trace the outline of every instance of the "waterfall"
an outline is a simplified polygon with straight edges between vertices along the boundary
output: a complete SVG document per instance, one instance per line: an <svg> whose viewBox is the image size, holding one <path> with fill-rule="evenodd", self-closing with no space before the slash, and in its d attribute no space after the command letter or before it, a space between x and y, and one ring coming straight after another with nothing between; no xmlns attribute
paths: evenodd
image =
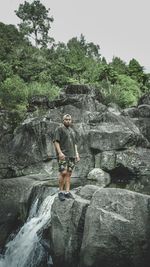
<svg viewBox="0 0 150 267"><path fill-rule="evenodd" d="M42 233L44 229L45 229L49 226L51 218L51 209L56 193L55 195L46 197L38 209L38 199L32 206L28 218L26 222L15 237L14 239L7 243L6 248L5 255L0 257L0 267L38 267L42 261L43 257L45 261L46 255L45 250L41 242ZM52 263L51 257L47 260L47 267Z"/></svg>

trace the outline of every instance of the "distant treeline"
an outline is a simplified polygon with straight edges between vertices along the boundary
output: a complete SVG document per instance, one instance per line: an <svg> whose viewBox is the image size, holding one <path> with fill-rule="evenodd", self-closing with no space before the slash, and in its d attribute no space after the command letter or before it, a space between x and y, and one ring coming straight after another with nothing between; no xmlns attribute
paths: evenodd
<svg viewBox="0 0 150 267"><path fill-rule="evenodd" d="M49 32L53 18L49 16L49 11L38 0L31 3L26 2L20 5L16 14L21 20L18 30L14 25L6 25L0 22L0 108L12 110L18 110L20 113L26 110L28 98L34 95L46 95L51 100L58 96L61 90L65 85L72 84L85 84L96 88L101 91L105 99L106 103L113 102L117 103L122 107L136 105L138 98L143 94L150 91L150 74L145 73L144 69L135 58L131 59L128 65L118 57L114 57L110 63L107 63L106 59L101 55L99 46L91 42L87 42L83 34L79 38L75 37L69 40L66 44L61 42L57 43L49 36Z"/></svg>

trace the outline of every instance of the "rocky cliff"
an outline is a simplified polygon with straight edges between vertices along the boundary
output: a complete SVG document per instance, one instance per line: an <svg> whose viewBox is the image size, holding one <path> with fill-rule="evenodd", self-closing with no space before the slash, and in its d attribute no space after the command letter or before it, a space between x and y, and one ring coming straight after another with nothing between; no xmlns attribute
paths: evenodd
<svg viewBox="0 0 150 267"><path fill-rule="evenodd" d="M73 126L78 136L78 144L81 160L77 165L72 176L72 189L81 187L75 201L70 200L64 203L61 208L58 198L54 203L54 209L52 209L52 226L50 230L51 250L56 266L77 266L80 257L80 266L91 266L96 267L100 261L102 266L138 266L143 265L142 258L147 259L149 248L148 238L149 234L148 222L149 218L150 169L150 104L148 96L139 100L138 106L122 110L112 103L106 106L100 93L98 94L95 90L85 86L67 86L59 98L51 103L44 97L35 97L30 100L28 113L25 120L15 129L8 122L6 112L0 111L0 137L0 200L1 206L0 211L2 215L0 219L0 238L2 246L10 233L25 219L35 186L40 188L44 186L57 187L57 162L53 144L53 134L56 127L61 124L63 114L70 113L73 118ZM89 198L82 195L84 191L85 185L90 186L90 192L93 190ZM112 261L116 262L118 253L120 257L119 265L111 265ZM62 233L65 233L66 238L59 243L58 234L61 238ZM67 230L68 225L70 221L70 230ZM63 220L66 228L63 230ZM138 232L142 233L138 238Z"/></svg>

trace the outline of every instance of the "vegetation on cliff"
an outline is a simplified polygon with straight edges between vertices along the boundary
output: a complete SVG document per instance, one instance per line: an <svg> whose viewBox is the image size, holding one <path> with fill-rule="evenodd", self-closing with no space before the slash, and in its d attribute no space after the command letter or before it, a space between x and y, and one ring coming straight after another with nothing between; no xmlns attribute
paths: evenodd
<svg viewBox="0 0 150 267"><path fill-rule="evenodd" d="M18 29L13 25L6 25L0 21L0 107L12 110L17 110L20 112L26 110L28 98L34 95L47 95L50 100L54 99L58 95L63 87L68 84L86 84L96 88L101 91L104 96L107 103L112 101L117 103L122 107L126 107L130 105L136 105L138 98L143 94L150 91L150 74L145 73L144 69L136 59L132 58L128 64L118 57L114 57L110 63L107 63L106 59L101 55L99 46L91 42L87 42L84 36L74 37L65 44L61 42L57 43L50 36L51 25L54 19L49 15L50 9L47 10L39 0L34 0L31 4L26 1L20 5L15 14L21 19Z"/></svg>

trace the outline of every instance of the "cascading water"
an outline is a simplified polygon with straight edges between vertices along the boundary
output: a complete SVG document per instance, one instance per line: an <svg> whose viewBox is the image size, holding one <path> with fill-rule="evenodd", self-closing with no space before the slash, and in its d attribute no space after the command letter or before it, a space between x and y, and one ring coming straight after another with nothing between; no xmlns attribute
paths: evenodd
<svg viewBox="0 0 150 267"><path fill-rule="evenodd" d="M43 257L45 258L46 254L43 245L40 243L42 235L43 230L47 228L50 223L51 217L51 209L56 193L55 195L46 197L43 202L38 209L38 199L32 206L27 221L20 230L13 240L10 241L6 246L5 255L0 257L0 267L38 267L42 261ZM47 266L51 266L52 261L50 256L47 260Z"/></svg>

